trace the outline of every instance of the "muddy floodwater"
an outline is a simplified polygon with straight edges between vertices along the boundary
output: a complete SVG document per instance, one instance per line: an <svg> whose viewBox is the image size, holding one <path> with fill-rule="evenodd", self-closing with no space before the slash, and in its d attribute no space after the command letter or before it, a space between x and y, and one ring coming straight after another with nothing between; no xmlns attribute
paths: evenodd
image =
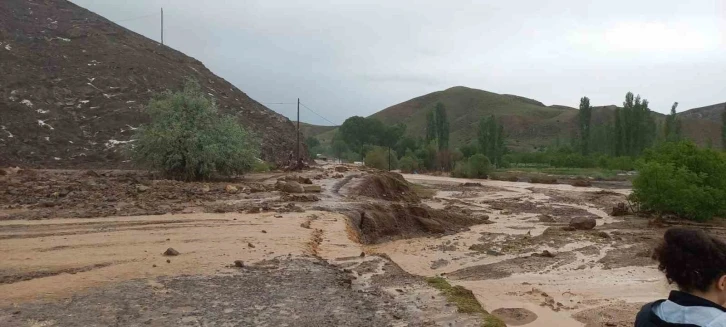
<svg viewBox="0 0 726 327"><path fill-rule="evenodd" d="M184 183L162 180L137 172L28 171L8 170L0 182L0 326L99 326L112 325L191 326L206 325L267 326L481 326L481 315L462 312L424 278L440 276L451 284L469 288L485 310L510 326L632 326L636 311L646 302L666 296L670 288L649 255L665 229L633 215L614 217L609 212L630 193L628 186L576 187L565 184L537 184L418 175L381 176L355 167L327 165L297 174L285 173L254 174L232 182ZM597 223L593 230L566 229L573 218L593 218ZM701 225L715 233L723 234L723 226Z"/></svg>

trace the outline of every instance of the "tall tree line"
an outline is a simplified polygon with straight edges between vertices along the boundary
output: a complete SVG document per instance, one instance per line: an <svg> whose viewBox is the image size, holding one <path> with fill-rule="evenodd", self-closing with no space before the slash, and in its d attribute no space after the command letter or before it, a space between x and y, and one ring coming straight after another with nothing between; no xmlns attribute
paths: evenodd
<svg viewBox="0 0 726 327"><path fill-rule="evenodd" d="M670 114L666 118L664 130L664 137L666 141L677 141L681 139L682 135L681 127L681 123L677 116L676 109L678 105L678 102L675 102L672 106Z"/></svg>
<svg viewBox="0 0 726 327"><path fill-rule="evenodd" d="M497 121L493 115L486 118L481 118L479 125L477 139L480 153L481 153L488 157L493 164L497 166L501 165L503 157L505 153L505 148L503 126Z"/></svg>
<svg viewBox="0 0 726 327"><path fill-rule="evenodd" d="M584 97L580 99L579 114L579 126L581 141L581 153L584 155L588 155L590 151L590 146L589 142L591 137L591 124L592 108L588 97Z"/></svg>
<svg viewBox="0 0 726 327"><path fill-rule="evenodd" d="M439 150L445 150L449 148L450 127L445 107L440 101L436 105L435 109L429 112L426 117L426 139L427 143L436 142L438 145Z"/></svg>
<svg viewBox="0 0 726 327"><path fill-rule="evenodd" d="M638 96L634 96L632 92L628 92L622 109L619 108L615 110L615 145L614 154L617 156L639 156L644 150L652 145L655 139L656 133L656 126L655 121L648 106L648 101Z"/></svg>

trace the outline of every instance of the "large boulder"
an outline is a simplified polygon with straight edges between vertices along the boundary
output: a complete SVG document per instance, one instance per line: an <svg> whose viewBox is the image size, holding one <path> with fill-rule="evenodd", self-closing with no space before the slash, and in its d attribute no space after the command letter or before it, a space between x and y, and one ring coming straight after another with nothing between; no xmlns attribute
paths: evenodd
<svg viewBox="0 0 726 327"><path fill-rule="evenodd" d="M343 166L337 166L333 169L337 172L341 172L339 173L346 172L349 170L347 167Z"/></svg>
<svg viewBox="0 0 726 327"><path fill-rule="evenodd" d="M276 188L280 191L287 193L302 193L306 192L302 185L296 182L292 181L288 181L286 182L282 181L278 181Z"/></svg>
<svg viewBox="0 0 726 327"><path fill-rule="evenodd" d="M596 219L591 217L576 217L571 220L569 224L570 229L581 230L590 230L596 227L597 223L596 224Z"/></svg>

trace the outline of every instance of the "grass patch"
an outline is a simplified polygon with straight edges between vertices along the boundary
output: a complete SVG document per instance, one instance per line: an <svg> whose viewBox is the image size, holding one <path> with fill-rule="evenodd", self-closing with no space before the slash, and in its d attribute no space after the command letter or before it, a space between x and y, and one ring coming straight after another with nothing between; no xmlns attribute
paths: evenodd
<svg viewBox="0 0 726 327"><path fill-rule="evenodd" d="M436 193L436 190L422 185L420 184L410 183L410 187L420 198L425 199L429 199L433 198Z"/></svg>
<svg viewBox="0 0 726 327"><path fill-rule="evenodd" d="M632 180L633 176L619 175L622 171L597 168L566 168L544 167L520 167L516 168L499 170L498 173L511 175L526 176L534 174L538 174L553 175L574 178L592 178L598 180L604 180L621 181Z"/></svg>
<svg viewBox="0 0 726 327"><path fill-rule="evenodd" d="M442 277L431 277L426 279L427 283L431 286L441 291L444 296L446 296L447 300L457 306L458 312L472 314L481 314L483 318L482 327L506 327L506 324L496 317L488 313L481 305L475 297L473 292L461 286L453 286Z"/></svg>

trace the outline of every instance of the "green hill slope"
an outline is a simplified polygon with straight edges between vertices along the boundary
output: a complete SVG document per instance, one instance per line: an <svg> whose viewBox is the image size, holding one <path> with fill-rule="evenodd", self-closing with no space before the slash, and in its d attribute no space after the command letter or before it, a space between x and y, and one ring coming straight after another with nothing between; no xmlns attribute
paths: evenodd
<svg viewBox="0 0 726 327"><path fill-rule="evenodd" d="M451 126L450 143L452 147L457 147L476 140L479 119L493 115L502 121L508 138L507 145L513 151L533 151L540 147L553 145L559 141L564 143L577 135L578 123L578 109L557 105L547 106L538 101L520 96L494 93L465 87L458 86L441 91L430 93L389 107L372 115L386 124L403 123L407 125L407 135L419 138L425 136L426 115L439 101L445 105ZM720 122L702 118L686 111L679 115L682 120L684 135L701 145L711 144L715 147L720 146ZM599 126L613 122L614 105L594 107L592 119L592 126ZM328 143L335 133L336 129L330 129L315 135L321 142ZM663 124L665 116L654 112L657 124Z"/></svg>

